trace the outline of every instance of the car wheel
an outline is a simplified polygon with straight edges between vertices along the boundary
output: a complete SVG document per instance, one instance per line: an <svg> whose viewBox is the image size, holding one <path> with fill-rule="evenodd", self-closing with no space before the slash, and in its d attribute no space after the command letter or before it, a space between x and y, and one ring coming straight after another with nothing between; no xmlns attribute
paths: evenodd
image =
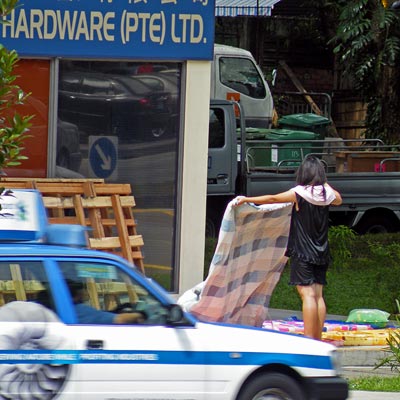
<svg viewBox="0 0 400 400"><path fill-rule="evenodd" d="M152 137L155 139L161 138L166 133L166 129L162 127L157 127L159 128L153 128L151 131Z"/></svg>
<svg viewBox="0 0 400 400"><path fill-rule="evenodd" d="M46 351L50 352L70 348L69 338L53 333L48 324L60 322L57 316L52 311L37 303L20 301L14 301L0 307L0 322L13 322L9 324L3 324L4 329L0 332L0 350L15 353L23 353L28 350ZM55 363L25 363L21 360L21 363L0 363L0 398L32 400L50 400L56 397L61 393L70 373L71 365Z"/></svg>
<svg viewBox="0 0 400 400"><path fill-rule="evenodd" d="M265 373L257 376L249 381L241 390L238 397L238 400L305 400L305 396L303 391L299 384L291 377L278 373Z"/></svg>

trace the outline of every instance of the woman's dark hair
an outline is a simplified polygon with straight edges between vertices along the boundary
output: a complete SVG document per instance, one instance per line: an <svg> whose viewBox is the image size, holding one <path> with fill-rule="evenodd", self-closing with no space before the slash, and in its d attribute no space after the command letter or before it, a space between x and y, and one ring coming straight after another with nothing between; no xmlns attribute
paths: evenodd
<svg viewBox="0 0 400 400"><path fill-rule="evenodd" d="M317 157L313 156L307 156L303 161L299 167L296 174L296 184L304 186L313 186L324 185L327 181L324 165L322 163ZM324 187L323 192L324 199L326 194Z"/></svg>

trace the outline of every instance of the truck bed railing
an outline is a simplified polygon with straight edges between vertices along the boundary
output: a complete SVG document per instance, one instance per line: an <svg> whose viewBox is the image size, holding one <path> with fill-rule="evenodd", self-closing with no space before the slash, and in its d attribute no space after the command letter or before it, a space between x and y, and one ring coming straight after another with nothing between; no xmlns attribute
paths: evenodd
<svg viewBox="0 0 400 400"><path fill-rule="evenodd" d="M388 162L400 161L400 157L392 157L390 158L386 158L381 160L379 164L379 171L377 172L385 172L384 170L385 164L390 163Z"/></svg>
<svg viewBox="0 0 400 400"><path fill-rule="evenodd" d="M344 139L328 138L324 140L280 140L256 139L246 140L245 151L246 168L248 173L260 171L283 173L293 173L306 156L314 155L322 160L328 172L375 172L400 171L400 145L386 145L381 139Z"/></svg>
<svg viewBox="0 0 400 400"><path fill-rule="evenodd" d="M273 91L274 105L279 116L301 113L312 113L314 112L311 105L307 101L305 96L310 96L321 111L323 116L331 119L332 100L330 94L319 92L300 92L278 91Z"/></svg>

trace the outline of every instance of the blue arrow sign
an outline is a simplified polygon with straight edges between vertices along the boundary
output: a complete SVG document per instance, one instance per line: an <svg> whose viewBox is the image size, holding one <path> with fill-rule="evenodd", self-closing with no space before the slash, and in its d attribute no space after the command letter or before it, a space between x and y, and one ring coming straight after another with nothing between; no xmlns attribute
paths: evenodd
<svg viewBox="0 0 400 400"><path fill-rule="evenodd" d="M102 178L107 178L111 176L115 170L117 162L117 138L104 137L100 137L97 139L93 140L89 150L89 160L91 168L95 176Z"/></svg>

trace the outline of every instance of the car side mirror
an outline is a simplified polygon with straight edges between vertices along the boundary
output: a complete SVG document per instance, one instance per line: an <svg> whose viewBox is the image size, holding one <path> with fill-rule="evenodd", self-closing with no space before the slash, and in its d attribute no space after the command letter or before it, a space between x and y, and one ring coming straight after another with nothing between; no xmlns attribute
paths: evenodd
<svg viewBox="0 0 400 400"><path fill-rule="evenodd" d="M181 326L188 325L188 321L187 320L184 316L184 314L183 310L180 305L176 304L172 304L169 308L168 310L167 321L167 325L172 326Z"/></svg>

